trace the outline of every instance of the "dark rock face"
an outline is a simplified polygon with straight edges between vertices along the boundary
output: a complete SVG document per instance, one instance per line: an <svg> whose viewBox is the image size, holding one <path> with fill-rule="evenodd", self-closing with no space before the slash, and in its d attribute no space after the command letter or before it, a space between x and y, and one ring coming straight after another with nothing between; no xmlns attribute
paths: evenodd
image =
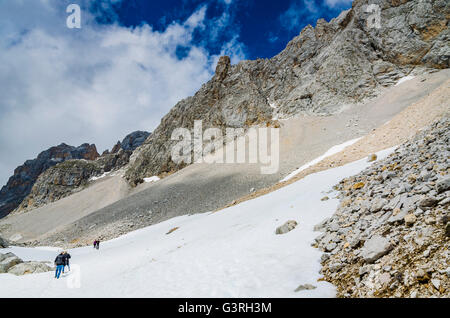
<svg viewBox="0 0 450 318"><path fill-rule="evenodd" d="M30 192L39 175L48 169L62 162L72 159L78 159L95 160L99 155L97 152L95 145L84 144L78 147L70 146L63 143L58 146L49 148L49 149L40 153L36 159L28 160L21 166L15 169L13 177L11 176L6 186L3 187L0 192L0 218L5 216L17 207Z"/></svg>
<svg viewBox="0 0 450 318"><path fill-rule="evenodd" d="M114 146L111 151L111 153L117 153L121 148L121 143L119 140Z"/></svg>
<svg viewBox="0 0 450 318"><path fill-rule="evenodd" d="M0 248L5 248L9 247L9 245L7 241L1 237L0 238Z"/></svg>
<svg viewBox="0 0 450 318"><path fill-rule="evenodd" d="M125 151L121 148L117 153L113 153L101 156L98 160L97 158L97 163L102 167L102 171L104 172L108 172L119 169L127 164L132 153L131 151Z"/></svg>
<svg viewBox="0 0 450 318"><path fill-rule="evenodd" d="M145 131L135 131L125 137L121 144L121 148L126 151L133 151L144 143L146 139L150 136L150 133Z"/></svg>
<svg viewBox="0 0 450 318"><path fill-rule="evenodd" d="M112 148L111 153L116 153L121 149L132 152L137 148L143 144L148 137L149 137L150 133L145 131L136 131L131 133L124 138L122 142L118 141L114 147Z"/></svg>
<svg viewBox="0 0 450 318"><path fill-rule="evenodd" d="M449 68L450 55L448 18L450 14L450 3L445 0L378 0L374 3L379 6L381 15L379 28L369 24L371 13L366 12L373 1L355 0L351 9L343 12L329 22L319 19L315 28L308 25L287 46L281 53L270 59L260 59L253 61L242 61L236 65L230 65L229 57L223 57L219 60L214 77L193 96L185 99L176 104L146 141L132 156L126 177L133 186L146 177L181 169L184 165L177 165L169 158L173 143L170 139L174 129L180 127L192 129L195 120L202 120L204 129L211 127L235 127L244 128L258 124L272 125L279 118L286 118L300 113L329 114L337 112L345 105L357 103L377 95L382 88L390 86L406 75L426 72L435 69Z"/></svg>

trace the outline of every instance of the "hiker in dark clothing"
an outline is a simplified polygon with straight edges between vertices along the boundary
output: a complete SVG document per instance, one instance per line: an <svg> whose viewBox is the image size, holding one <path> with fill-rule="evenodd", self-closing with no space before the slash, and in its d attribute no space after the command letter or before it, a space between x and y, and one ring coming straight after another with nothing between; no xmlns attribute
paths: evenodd
<svg viewBox="0 0 450 318"><path fill-rule="evenodd" d="M63 274L64 272L65 266L67 266L69 271L70 271L70 266L69 261L71 257L71 255L66 251L64 251L64 263Z"/></svg>
<svg viewBox="0 0 450 318"><path fill-rule="evenodd" d="M97 239L96 243L97 241L96 246L97 251L99 248L100 240Z"/></svg>
<svg viewBox="0 0 450 318"><path fill-rule="evenodd" d="M93 247L96 248L97 244L97 240L96 239L93 243Z"/></svg>
<svg viewBox="0 0 450 318"><path fill-rule="evenodd" d="M64 256L64 252L61 252L56 258L54 264L55 262L56 267L55 278L59 279L60 275L64 268L65 263Z"/></svg>

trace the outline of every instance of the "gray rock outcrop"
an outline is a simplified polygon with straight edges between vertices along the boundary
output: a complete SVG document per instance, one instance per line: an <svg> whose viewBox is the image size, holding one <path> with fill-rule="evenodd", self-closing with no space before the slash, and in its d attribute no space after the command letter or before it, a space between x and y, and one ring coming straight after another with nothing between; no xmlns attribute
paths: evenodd
<svg viewBox="0 0 450 318"><path fill-rule="evenodd" d="M5 248L9 247L9 245L7 241L0 236L0 248Z"/></svg>
<svg viewBox="0 0 450 318"><path fill-rule="evenodd" d="M8 253L8 254L3 255L0 259L2 258L4 259L0 261L0 273L7 273L9 269L18 264L22 263L23 261L12 253Z"/></svg>
<svg viewBox="0 0 450 318"><path fill-rule="evenodd" d="M2 254L0 252L0 274L9 273L18 276L29 274L41 273L50 271L54 269L54 268L45 262L29 261L25 262L14 254L10 253Z"/></svg>
<svg viewBox="0 0 450 318"><path fill-rule="evenodd" d="M11 267L8 271L9 274L14 274L12 275L20 276L30 274L36 274L41 273L48 272L53 270L54 269L47 264L43 262L36 262L32 261L30 262L23 262Z"/></svg>
<svg viewBox="0 0 450 318"><path fill-rule="evenodd" d="M296 227L298 223L294 220L289 220L281 226L277 228L275 232L277 235L284 234L285 234L291 231L296 228Z"/></svg>

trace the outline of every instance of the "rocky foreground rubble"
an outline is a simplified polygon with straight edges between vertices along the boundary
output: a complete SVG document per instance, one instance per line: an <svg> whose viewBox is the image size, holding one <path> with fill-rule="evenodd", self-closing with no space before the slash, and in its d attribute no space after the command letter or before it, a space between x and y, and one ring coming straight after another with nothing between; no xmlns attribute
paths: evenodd
<svg viewBox="0 0 450 318"><path fill-rule="evenodd" d="M335 214L329 219L316 226L316 230L324 232L312 244L325 252L322 257L322 273L325 280L337 286L338 297L450 297L450 224L448 215L450 203L450 118L447 116L419 134L409 142L402 145L385 160L377 161L358 175L343 180L335 187L340 193L341 203Z"/></svg>

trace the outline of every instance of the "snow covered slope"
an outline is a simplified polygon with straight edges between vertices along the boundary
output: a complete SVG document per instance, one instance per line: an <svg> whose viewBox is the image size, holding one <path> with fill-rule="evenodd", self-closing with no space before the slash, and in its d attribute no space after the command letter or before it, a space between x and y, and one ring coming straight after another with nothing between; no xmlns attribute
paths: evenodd
<svg viewBox="0 0 450 318"><path fill-rule="evenodd" d="M369 165L364 159L345 166L310 175L299 181L256 199L217 212L178 217L128 234L121 237L101 244L99 251L87 247L70 250L73 270L79 265L80 288L69 288L71 280L77 273L55 280L52 272L18 277L8 274L0 274L0 297L299 297L334 297L335 288L327 282L318 282L321 252L311 247L311 241L320 234L313 231L313 226L333 214L338 204L332 192L327 195L332 199L325 201L319 199L343 178L357 173ZM54 248L13 248L2 250L2 253L10 251L27 260L54 260L58 250ZM275 235L275 228L289 220L296 220L299 224L295 229L285 235ZM293 291L301 284L312 284L318 287L313 290ZM388 149L377 154L380 159L385 157L394 149Z"/></svg>
<svg viewBox="0 0 450 318"><path fill-rule="evenodd" d="M360 138L356 138L348 141L346 142L332 147L322 155L311 161L302 166L291 173L280 181L281 182L288 181L302 171L318 163L324 159L337 153L338 153L343 150L347 147L352 145L362 138L361 136Z"/></svg>

